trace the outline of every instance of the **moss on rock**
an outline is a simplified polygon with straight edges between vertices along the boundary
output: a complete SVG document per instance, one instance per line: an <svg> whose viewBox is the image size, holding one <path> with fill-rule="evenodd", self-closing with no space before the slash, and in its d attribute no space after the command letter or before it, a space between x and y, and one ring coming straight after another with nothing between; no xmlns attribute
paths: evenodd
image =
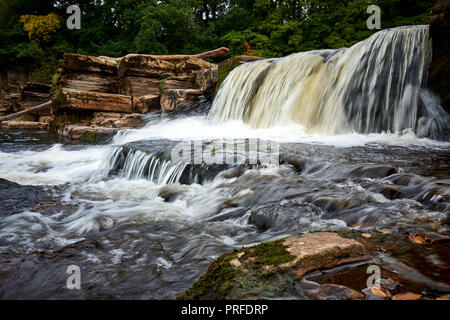
<svg viewBox="0 0 450 320"><path fill-rule="evenodd" d="M199 300L204 299L251 299L261 297L273 297L294 296L298 293L296 285L301 277L309 271L330 268L343 264L366 259L370 256L361 243L347 238L357 236L351 233L342 234L345 238L335 233L325 232L294 236L280 240L262 243L255 246L232 251L223 255L212 264L201 278L194 283L193 287L177 297L177 299Z"/></svg>

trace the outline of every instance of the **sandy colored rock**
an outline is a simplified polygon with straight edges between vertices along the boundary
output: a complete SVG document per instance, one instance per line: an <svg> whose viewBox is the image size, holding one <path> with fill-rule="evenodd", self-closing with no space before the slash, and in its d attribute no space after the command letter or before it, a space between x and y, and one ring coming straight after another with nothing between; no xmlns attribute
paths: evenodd
<svg viewBox="0 0 450 320"><path fill-rule="evenodd" d="M134 112L143 113L147 113L151 111L156 111L160 109L160 97L159 95L149 94L150 95L146 95L136 98L133 99L133 110Z"/></svg>
<svg viewBox="0 0 450 320"><path fill-rule="evenodd" d="M397 294L392 297L392 300L417 300L421 298L423 296L420 294L409 292L405 292L407 293L401 293Z"/></svg>
<svg viewBox="0 0 450 320"><path fill-rule="evenodd" d="M116 75L104 75L93 73L69 72L71 73L65 72L61 78L60 83L64 88L77 90L98 92L109 93L118 93L118 81Z"/></svg>
<svg viewBox="0 0 450 320"><path fill-rule="evenodd" d="M132 113L132 98L129 96L114 94L99 93L95 92L73 90L69 89L63 89L62 92L65 98L66 103L64 105L66 108L78 110L85 110L102 111L113 112Z"/></svg>
<svg viewBox="0 0 450 320"><path fill-rule="evenodd" d="M217 65L212 63L207 62L204 60L193 57L189 57L186 59L184 59L176 65L177 74L180 75L188 75L195 71L206 69L212 69L217 67Z"/></svg>
<svg viewBox="0 0 450 320"><path fill-rule="evenodd" d="M76 71L80 71L84 73L88 72L104 74L109 75L117 75L117 71L118 65L116 61L109 59L103 59L98 57L90 56L75 54L65 53L64 56L63 68L66 69Z"/></svg>
<svg viewBox="0 0 450 320"><path fill-rule="evenodd" d="M62 136L71 138L75 140L80 140L84 141L93 142L98 141L104 138L111 136L117 132L117 129L113 128L109 128L94 126L87 126L72 124L63 127L58 130L58 134Z"/></svg>
<svg viewBox="0 0 450 320"><path fill-rule="evenodd" d="M194 81L192 76L178 76L176 77L172 77L167 79L163 81L162 86L163 91L174 89L194 89Z"/></svg>
<svg viewBox="0 0 450 320"><path fill-rule="evenodd" d="M118 76L121 77L125 76L142 77L147 77L161 79L177 75L176 74L176 66L172 63L165 61L157 59L149 55L137 54L129 54L122 58L120 62L119 67Z"/></svg>
<svg viewBox="0 0 450 320"><path fill-rule="evenodd" d="M139 97L147 95L160 95L160 89L163 83L162 79L125 76L119 80L119 90L121 93L129 95L135 97Z"/></svg>
<svg viewBox="0 0 450 320"><path fill-rule="evenodd" d="M48 130L50 124L46 123L33 121L26 121L8 120L10 121L6 121L0 122L0 127L11 130L16 130L20 129L27 130Z"/></svg>
<svg viewBox="0 0 450 320"><path fill-rule="evenodd" d="M370 256L368 252L362 244L354 240L340 237L338 234L330 232L320 232L316 233L312 233L301 236L290 237L284 241L284 245L288 248L286 249L295 259L280 266L283 268L295 267L295 273L300 277L313 270L326 269L332 268L344 264L367 260Z"/></svg>

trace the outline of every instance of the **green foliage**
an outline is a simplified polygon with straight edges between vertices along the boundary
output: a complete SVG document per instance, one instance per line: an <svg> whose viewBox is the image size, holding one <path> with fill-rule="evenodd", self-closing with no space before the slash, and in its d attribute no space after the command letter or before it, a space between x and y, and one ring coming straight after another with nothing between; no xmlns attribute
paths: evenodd
<svg viewBox="0 0 450 320"><path fill-rule="evenodd" d="M16 64L25 65L39 81L50 82L62 58L64 52L117 57L133 52L155 54L187 54L201 52L223 46L229 47L232 55L251 54L267 57L279 57L295 52L317 49L348 47L376 32L367 29L366 22L368 15L365 10L369 4L378 4L382 10L382 29L401 25L428 24L428 14L434 1L424 0L256 0L60 0L0 0L0 67ZM76 4L82 10L80 30L68 30L65 26L67 6Z"/></svg>

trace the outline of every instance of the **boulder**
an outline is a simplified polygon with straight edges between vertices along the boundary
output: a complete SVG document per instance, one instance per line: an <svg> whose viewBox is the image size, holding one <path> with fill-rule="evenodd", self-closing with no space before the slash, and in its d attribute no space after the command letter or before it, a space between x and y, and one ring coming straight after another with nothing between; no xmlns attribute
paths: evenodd
<svg viewBox="0 0 450 320"><path fill-rule="evenodd" d="M386 165L375 165L373 166L361 166L356 168L349 173L350 177L365 178L372 178L370 179L382 178L390 176L397 173L399 171L394 167Z"/></svg>
<svg viewBox="0 0 450 320"><path fill-rule="evenodd" d="M63 89L62 92L64 102L65 100L64 106L69 109L80 110L88 110L99 111L114 112L131 113L133 109L132 100L130 96L115 94L110 94L86 91Z"/></svg>
<svg viewBox="0 0 450 320"><path fill-rule="evenodd" d="M163 112L167 112L177 110L183 108L187 108L193 105L199 101L201 97L205 95L204 91L196 89L171 89L164 92L161 96L160 104Z"/></svg>
<svg viewBox="0 0 450 320"><path fill-rule="evenodd" d="M428 83L431 89L435 92L439 94L442 99L443 105L447 112L450 112L450 80L448 75L450 74L450 1L446 0L438 0L432 9L429 17L430 29L430 34L432 41L432 48L433 56L429 74Z"/></svg>

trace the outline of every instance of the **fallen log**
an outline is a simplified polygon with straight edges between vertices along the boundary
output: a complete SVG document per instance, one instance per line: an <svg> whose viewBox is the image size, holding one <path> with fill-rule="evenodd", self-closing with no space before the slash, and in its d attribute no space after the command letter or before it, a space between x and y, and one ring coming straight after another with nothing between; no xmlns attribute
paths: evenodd
<svg viewBox="0 0 450 320"><path fill-rule="evenodd" d="M149 55L157 59L162 60L170 62L174 61L178 61L192 57L204 60L208 59L222 56L229 52L229 49L225 47L222 47L217 49L205 52L199 54L189 55Z"/></svg>
<svg viewBox="0 0 450 320"><path fill-rule="evenodd" d="M189 55L182 55L178 54L172 55L147 55L155 59L161 60L169 62L178 62L182 60L187 59L191 57L204 60L218 57L222 56L228 53L229 49L225 47L222 47L217 49L205 52L199 54ZM107 61L114 61L118 63L125 57L113 58L105 56L101 56L97 58Z"/></svg>
<svg viewBox="0 0 450 320"><path fill-rule="evenodd" d="M36 111L46 108L51 106L52 102L53 101L49 101L44 103L16 113L1 117L0 118L0 122L16 118L22 115Z"/></svg>

